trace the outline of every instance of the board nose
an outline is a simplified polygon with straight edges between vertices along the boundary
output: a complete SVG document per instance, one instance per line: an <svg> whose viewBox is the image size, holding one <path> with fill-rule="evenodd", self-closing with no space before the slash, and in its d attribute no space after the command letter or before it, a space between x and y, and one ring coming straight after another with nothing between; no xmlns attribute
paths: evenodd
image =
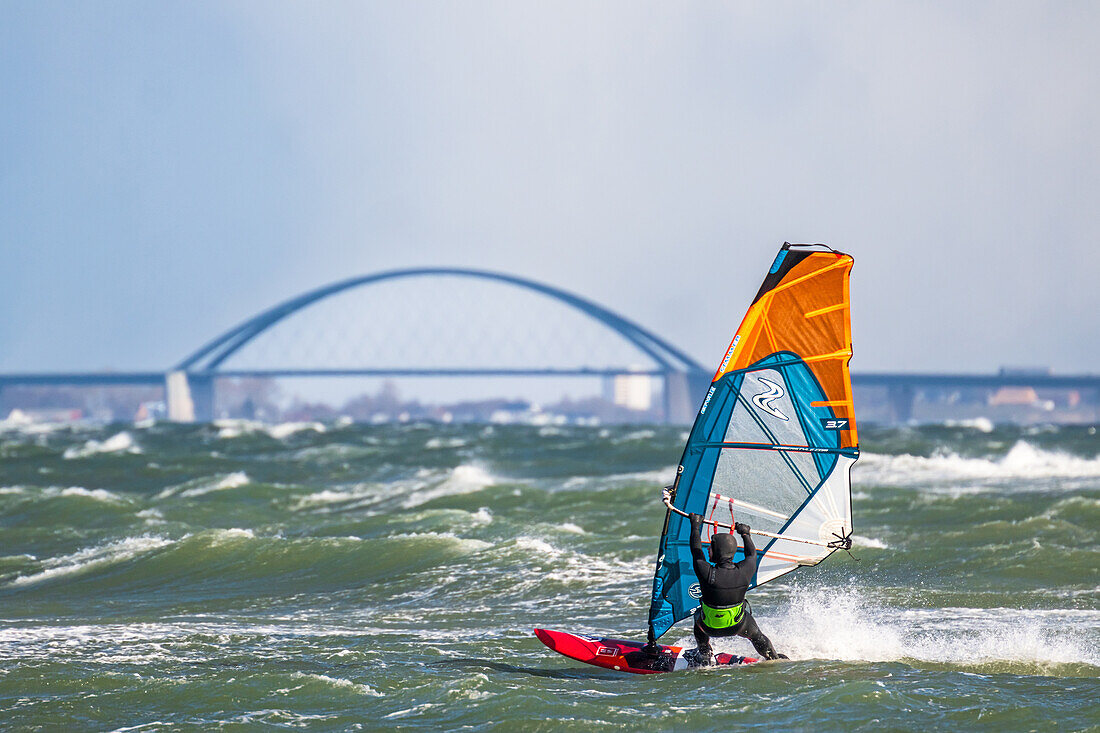
<svg viewBox="0 0 1100 733"><path fill-rule="evenodd" d="M537 638L548 647L556 650L556 641L552 633L545 629L535 628L533 631Z"/></svg>

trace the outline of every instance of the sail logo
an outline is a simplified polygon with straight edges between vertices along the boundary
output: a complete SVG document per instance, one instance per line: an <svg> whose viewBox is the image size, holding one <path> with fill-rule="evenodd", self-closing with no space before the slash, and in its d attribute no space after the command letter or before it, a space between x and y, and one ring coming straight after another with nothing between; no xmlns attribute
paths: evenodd
<svg viewBox="0 0 1100 733"><path fill-rule="evenodd" d="M731 343L727 352L718 370L718 375L724 372L738 344L741 334L737 333Z"/></svg>
<svg viewBox="0 0 1100 733"><path fill-rule="evenodd" d="M758 409L783 421L788 421L789 419L773 405L774 401L783 397L786 394L780 385L761 377L757 377L757 381L763 386L767 387L768 391L756 395L752 397L752 402Z"/></svg>
<svg viewBox="0 0 1100 733"><path fill-rule="evenodd" d="M692 583L688 590L688 595L695 599L701 599L702 595L701 587L699 583Z"/></svg>
<svg viewBox="0 0 1100 733"><path fill-rule="evenodd" d="M715 387L712 385L706 396L704 401L700 410L700 415L704 414L715 391Z"/></svg>
<svg viewBox="0 0 1100 733"><path fill-rule="evenodd" d="M820 418L824 430L828 430L841 431L849 429L849 420L841 418Z"/></svg>

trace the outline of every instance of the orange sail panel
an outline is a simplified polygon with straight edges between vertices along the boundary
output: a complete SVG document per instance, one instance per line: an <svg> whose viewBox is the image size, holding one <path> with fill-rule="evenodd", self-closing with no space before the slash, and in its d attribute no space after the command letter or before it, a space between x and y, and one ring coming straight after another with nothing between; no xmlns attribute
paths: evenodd
<svg viewBox="0 0 1100 733"><path fill-rule="evenodd" d="M756 363L770 354L784 351L798 354L807 364L830 399L828 403L840 417L848 419L850 427L842 437L842 446L847 447L858 445L848 362L852 354L850 315L849 276L854 260L850 255L838 252L799 251L786 248L781 250L769 274L744 318L714 379Z"/></svg>

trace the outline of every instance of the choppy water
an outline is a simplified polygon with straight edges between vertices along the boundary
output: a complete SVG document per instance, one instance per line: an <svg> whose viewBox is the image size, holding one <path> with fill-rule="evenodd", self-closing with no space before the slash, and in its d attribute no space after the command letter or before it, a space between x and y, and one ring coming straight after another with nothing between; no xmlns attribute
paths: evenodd
<svg viewBox="0 0 1100 733"><path fill-rule="evenodd" d="M0 431L0 728L202 730L272 725L339 729L714 730L1100 730L1100 435L1086 427L1032 430L974 427L862 430L863 456L854 472L857 563L842 554L759 589L751 597L760 624L792 662L644 677L607 672L554 655L529 634L533 626L642 638L657 536L664 515L658 489L671 479L685 436L682 429L226 424ZM688 643L691 630L681 623L663 640ZM748 641L732 638L718 648L748 654Z"/></svg>

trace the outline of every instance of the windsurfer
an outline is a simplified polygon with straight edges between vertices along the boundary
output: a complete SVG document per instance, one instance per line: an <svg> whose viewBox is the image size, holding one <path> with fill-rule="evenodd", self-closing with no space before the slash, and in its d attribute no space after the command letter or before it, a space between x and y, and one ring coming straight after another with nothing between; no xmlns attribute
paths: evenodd
<svg viewBox="0 0 1100 733"><path fill-rule="evenodd" d="M701 515L694 513L690 515L691 527L690 544L694 568L701 590L701 605L694 615L694 633L697 643L696 653L699 665L715 664L709 637L741 636L749 639L759 654L766 659L787 659L785 655L776 653L770 641L758 627L745 596L757 568L757 553L747 524L736 523L734 528L743 540L745 558L735 564L734 559L738 546L736 538L730 533L717 533L712 536L710 546L710 563L702 548L701 531L704 521Z"/></svg>

